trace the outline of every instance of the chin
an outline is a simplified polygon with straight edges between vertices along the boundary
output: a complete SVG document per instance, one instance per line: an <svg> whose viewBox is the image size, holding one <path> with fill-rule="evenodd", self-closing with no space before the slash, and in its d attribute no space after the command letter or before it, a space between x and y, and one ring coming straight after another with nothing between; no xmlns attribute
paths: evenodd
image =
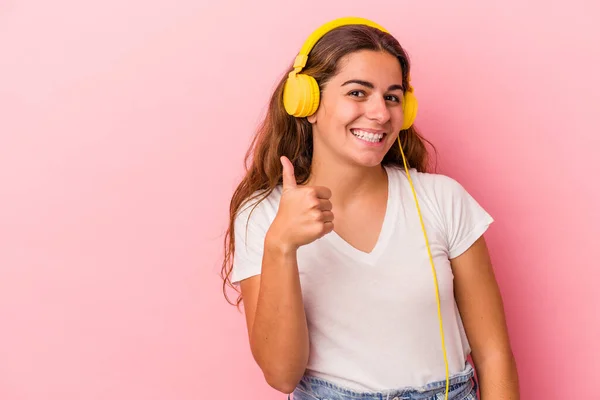
<svg viewBox="0 0 600 400"><path fill-rule="evenodd" d="M363 149L354 152L354 154L350 155L350 158L354 164L365 167L374 167L380 165L383 161L385 155L389 152L390 146L386 146L385 148L378 149L378 151L366 151Z"/></svg>
<svg viewBox="0 0 600 400"><path fill-rule="evenodd" d="M382 163L384 156L376 157L372 155L368 157L360 156L356 157L352 157L352 162L356 165L361 167L370 168L379 166Z"/></svg>

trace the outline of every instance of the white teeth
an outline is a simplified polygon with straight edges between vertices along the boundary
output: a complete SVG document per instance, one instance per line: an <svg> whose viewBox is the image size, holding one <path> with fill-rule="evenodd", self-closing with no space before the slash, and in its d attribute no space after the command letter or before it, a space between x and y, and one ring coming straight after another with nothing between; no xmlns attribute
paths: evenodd
<svg viewBox="0 0 600 400"><path fill-rule="evenodd" d="M381 141L382 137L383 139L383 134L377 134L371 133L356 129L351 131L354 135L364 140L375 143Z"/></svg>

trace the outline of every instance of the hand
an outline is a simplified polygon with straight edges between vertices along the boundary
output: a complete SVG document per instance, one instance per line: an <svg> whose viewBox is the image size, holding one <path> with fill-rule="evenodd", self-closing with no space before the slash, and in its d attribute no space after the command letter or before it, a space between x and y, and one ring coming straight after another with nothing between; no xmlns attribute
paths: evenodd
<svg viewBox="0 0 600 400"><path fill-rule="evenodd" d="M272 237L276 237L276 241L287 248L295 250L301 246L308 244L329 233L333 230L333 221L334 217L330 200L331 191L328 187L308 186L297 186L293 165L287 157L282 156L281 161L283 169L283 188L278 211L270 229Z"/></svg>

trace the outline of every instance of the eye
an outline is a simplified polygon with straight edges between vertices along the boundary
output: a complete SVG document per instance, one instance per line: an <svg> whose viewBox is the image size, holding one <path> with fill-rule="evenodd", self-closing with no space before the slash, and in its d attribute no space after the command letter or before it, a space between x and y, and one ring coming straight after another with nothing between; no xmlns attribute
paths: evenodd
<svg viewBox="0 0 600 400"><path fill-rule="evenodd" d="M353 97L362 97L366 94L363 91L359 90L355 90L351 91L347 94Z"/></svg>
<svg viewBox="0 0 600 400"><path fill-rule="evenodd" d="M400 103L400 98L398 96L394 95L388 95L387 97L386 95L386 100L392 101L395 102Z"/></svg>

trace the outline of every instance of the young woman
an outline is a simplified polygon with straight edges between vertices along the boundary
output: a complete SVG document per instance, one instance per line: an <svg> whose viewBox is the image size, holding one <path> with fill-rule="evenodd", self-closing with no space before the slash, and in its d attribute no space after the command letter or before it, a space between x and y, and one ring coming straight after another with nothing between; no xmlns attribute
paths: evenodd
<svg viewBox="0 0 600 400"><path fill-rule="evenodd" d="M273 94L266 117L248 153L252 163L232 198L229 230L225 240L224 284L241 289L238 306L243 299L251 352L270 386L299 400L318 399L475 399L479 387L482 400L519 399L517 372L507 333L502 302L482 235L493 219L454 179L428 171L427 147L413 124L417 103L409 83L410 63L400 43L382 27L370 21L351 17L332 21L313 32ZM479 382L466 358L471 353Z"/></svg>

